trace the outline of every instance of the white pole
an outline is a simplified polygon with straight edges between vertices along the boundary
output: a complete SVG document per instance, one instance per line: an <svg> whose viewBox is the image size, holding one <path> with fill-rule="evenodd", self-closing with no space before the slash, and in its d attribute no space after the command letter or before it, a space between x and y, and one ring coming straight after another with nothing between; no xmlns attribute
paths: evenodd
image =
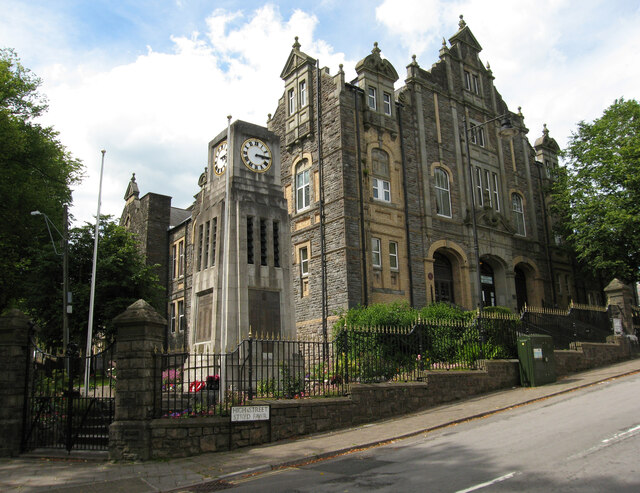
<svg viewBox="0 0 640 493"><path fill-rule="evenodd" d="M102 184L105 154L106 150L101 150L102 155L100 175L98 202L96 219L94 245L91 284L89 313L87 337L85 357L85 364L84 385L85 397L88 397L89 387L89 383L92 349L92 343L93 321L95 297L96 270L97 264L97 256L99 236L100 213Z"/></svg>

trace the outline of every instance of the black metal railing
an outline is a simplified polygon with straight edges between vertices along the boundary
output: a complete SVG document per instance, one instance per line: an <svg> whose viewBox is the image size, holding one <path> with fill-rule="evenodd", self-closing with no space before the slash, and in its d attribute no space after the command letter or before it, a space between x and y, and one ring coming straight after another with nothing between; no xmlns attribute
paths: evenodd
<svg viewBox="0 0 640 493"><path fill-rule="evenodd" d="M427 371L442 370L475 370L484 368L484 359L517 358L516 340L522 324L518 317L484 314L483 317L465 321L419 321L408 327L377 327L371 328L345 327L335 330L333 341L293 341L250 338L242 341L233 352L224 354L176 352L157 355L156 375L160 395L156 402L156 416L161 417L175 417L229 414L231 406L244 404L255 399L305 398L339 396L349 393L351 383L370 383L394 381L418 381L424 378Z"/></svg>
<svg viewBox="0 0 640 493"><path fill-rule="evenodd" d="M27 404L25 408L24 418L22 450L30 450L40 448L51 448L93 450L108 450L109 426L114 419L115 405L115 385L116 371L114 367L114 344L99 353L91 355L88 359L80 354L74 344L69 344L67 354L57 354L44 351L32 343L28 368L28 383L25 389ZM89 366L89 380L84 381L85 363Z"/></svg>
<svg viewBox="0 0 640 493"><path fill-rule="evenodd" d="M553 338L555 349L569 349L572 343L579 342L597 342L602 343L606 342L607 337L613 334L607 308L578 305L571 305L567 310L525 307L521 315L524 331L528 333L535 333L549 335Z"/></svg>

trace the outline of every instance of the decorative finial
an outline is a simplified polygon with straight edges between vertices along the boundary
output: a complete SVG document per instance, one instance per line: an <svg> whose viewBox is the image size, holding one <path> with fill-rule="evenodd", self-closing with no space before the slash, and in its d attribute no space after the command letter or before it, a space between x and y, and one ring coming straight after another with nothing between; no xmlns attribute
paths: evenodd
<svg viewBox="0 0 640 493"><path fill-rule="evenodd" d="M487 70L491 70L489 61L487 61Z"/></svg>
<svg viewBox="0 0 640 493"><path fill-rule="evenodd" d="M460 19L459 24L459 28L462 29L466 26L466 22L463 20L463 16L462 13L459 17Z"/></svg>
<svg viewBox="0 0 640 493"><path fill-rule="evenodd" d="M442 39L442 46L445 47L446 47L446 41L444 37Z"/></svg>
<svg viewBox="0 0 640 493"><path fill-rule="evenodd" d="M269 112L267 116L268 116L267 122L269 122L271 120L272 116L271 112L270 114Z"/></svg>
<svg viewBox="0 0 640 493"><path fill-rule="evenodd" d="M543 133L546 137L547 135L548 137L549 131L547 127L547 125L545 122L543 125Z"/></svg>
<svg viewBox="0 0 640 493"><path fill-rule="evenodd" d="M340 74L344 73L343 68L343 64L339 64L339 73L342 73Z"/></svg>
<svg viewBox="0 0 640 493"><path fill-rule="evenodd" d="M518 108L518 114L521 118L523 116L522 114L522 110L521 112L522 107L520 105Z"/></svg>
<svg viewBox="0 0 640 493"><path fill-rule="evenodd" d="M374 42L374 47L372 51L373 54L380 55L378 54L382 51L378 48L378 42Z"/></svg>
<svg viewBox="0 0 640 493"><path fill-rule="evenodd" d="M415 63L416 63L416 59L417 57L414 53L412 56L412 62Z"/></svg>
<svg viewBox="0 0 640 493"><path fill-rule="evenodd" d="M292 46L294 49L299 50L301 46L299 42L298 41L298 36L295 36L295 41L293 45Z"/></svg>
<svg viewBox="0 0 640 493"><path fill-rule="evenodd" d="M412 58L412 63L411 61L410 66L417 67L418 67L417 58L417 57L414 53L411 58Z"/></svg>
<svg viewBox="0 0 640 493"><path fill-rule="evenodd" d="M132 177L131 180L132 182L136 182L135 175L135 173L132 173ZM545 126L546 128L546 123Z"/></svg>

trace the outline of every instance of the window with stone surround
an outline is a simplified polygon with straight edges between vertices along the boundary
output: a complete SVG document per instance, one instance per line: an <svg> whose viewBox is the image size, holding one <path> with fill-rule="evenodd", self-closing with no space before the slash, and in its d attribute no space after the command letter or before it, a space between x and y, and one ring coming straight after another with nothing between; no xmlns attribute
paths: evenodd
<svg viewBox="0 0 640 493"><path fill-rule="evenodd" d="M516 193L512 193L512 206L513 220L517 235L526 236L525 217L524 213L523 200L521 196Z"/></svg>
<svg viewBox="0 0 640 493"><path fill-rule="evenodd" d="M367 100L367 104L370 109L375 110L377 109L377 91L375 87L368 86Z"/></svg>
<svg viewBox="0 0 640 493"><path fill-rule="evenodd" d="M493 191L492 189L493 197L493 202L495 210L499 212L500 210L500 197L498 185L498 177L497 173L492 173L492 177Z"/></svg>
<svg viewBox="0 0 640 493"><path fill-rule="evenodd" d="M295 246L295 255L299 270L300 282L300 296L305 297L309 295L309 278L310 268L309 264L311 253L311 246L309 241L302 243Z"/></svg>
<svg viewBox="0 0 640 493"><path fill-rule="evenodd" d="M434 184L436 191L436 211L438 215L446 217L452 217L449 176L445 170L439 167L434 169Z"/></svg>
<svg viewBox="0 0 640 493"><path fill-rule="evenodd" d="M389 156L384 150L377 148L371 150L372 169L373 179L372 177L373 198L376 200L386 202L391 202L390 171L389 160Z"/></svg>
<svg viewBox="0 0 640 493"><path fill-rule="evenodd" d="M372 250L372 264L374 268L382 268L381 259L381 240L373 236L371 240Z"/></svg>
<svg viewBox="0 0 640 493"><path fill-rule="evenodd" d="M394 241L389 241L389 264L391 270L398 270L399 266L398 259L398 243Z"/></svg>
<svg viewBox="0 0 640 493"><path fill-rule="evenodd" d="M295 91L294 89L290 89L288 92L288 108L289 116L294 114L296 110Z"/></svg>
<svg viewBox="0 0 640 493"><path fill-rule="evenodd" d="M482 171L479 167L475 167L475 186L476 194L475 198L476 202L475 205L478 207L483 207L484 205L483 191L482 180Z"/></svg>
<svg viewBox="0 0 640 493"><path fill-rule="evenodd" d="M480 94L480 88L479 79L478 75L477 75L465 70L464 72L465 88L466 89L478 95Z"/></svg>
<svg viewBox="0 0 640 493"><path fill-rule="evenodd" d="M308 160L306 158L296 166L295 186L296 194L296 211L299 212L304 210L310 207L310 165Z"/></svg>
<svg viewBox="0 0 640 493"><path fill-rule="evenodd" d="M307 101L306 80L302 80L299 84L299 93L300 107L302 108L307 105Z"/></svg>
<svg viewBox="0 0 640 493"><path fill-rule="evenodd" d="M384 91L383 96L383 110L385 115L391 116L392 112L392 99L390 94Z"/></svg>
<svg viewBox="0 0 640 493"><path fill-rule="evenodd" d="M470 122L470 128L471 142L476 145L483 147L485 146L485 138L484 127L480 126Z"/></svg>

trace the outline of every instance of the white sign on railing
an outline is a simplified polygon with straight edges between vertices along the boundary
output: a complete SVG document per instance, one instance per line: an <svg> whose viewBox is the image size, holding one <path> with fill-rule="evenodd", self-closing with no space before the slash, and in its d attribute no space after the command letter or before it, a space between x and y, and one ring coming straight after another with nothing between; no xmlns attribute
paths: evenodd
<svg viewBox="0 0 640 493"><path fill-rule="evenodd" d="M270 406L235 406L231 408L231 421L234 422L257 421L265 421L270 419Z"/></svg>

